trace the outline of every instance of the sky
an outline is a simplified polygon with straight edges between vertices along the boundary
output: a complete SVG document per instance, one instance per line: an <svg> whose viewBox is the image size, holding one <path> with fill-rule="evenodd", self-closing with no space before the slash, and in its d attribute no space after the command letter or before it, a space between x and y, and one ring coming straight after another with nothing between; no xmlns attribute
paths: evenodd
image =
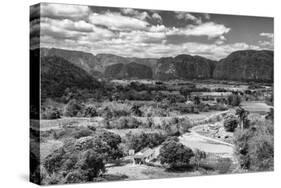
<svg viewBox="0 0 281 188"><path fill-rule="evenodd" d="M39 39L40 41L40 47L57 48L89 52L93 54L108 53L128 57L153 58L174 56L181 54L199 55L210 59L217 60L224 58L233 51L250 49L259 50L273 50L274 37L273 34L273 18L266 17L241 16L201 13L140 9L104 7L77 5L57 4L41 3L40 8L32 6L30 10L31 16L30 31L32 36L31 41L31 47L36 49Z"/></svg>

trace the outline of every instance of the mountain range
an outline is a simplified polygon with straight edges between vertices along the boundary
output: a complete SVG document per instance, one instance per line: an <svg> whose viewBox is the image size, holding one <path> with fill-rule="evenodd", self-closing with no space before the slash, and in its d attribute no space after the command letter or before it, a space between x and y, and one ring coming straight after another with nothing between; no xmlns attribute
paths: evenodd
<svg viewBox="0 0 281 188"><path fill-rule="evenodd" d="M273 60L274 52L265 50L246 50L233 52L225 58L218 61L214 61L200 56L194 56L183 54L174 57L152 58L140 58L124 57L111 54L100 54L94 55L90 53L53 48L41 48L41 57L59 57L82 69L94 77L98 78L102 77L112 79L157 79L161 80L180 79L190 80L191 79L210 79L227 80L250 81L260 81L273 82Z"/></svg>

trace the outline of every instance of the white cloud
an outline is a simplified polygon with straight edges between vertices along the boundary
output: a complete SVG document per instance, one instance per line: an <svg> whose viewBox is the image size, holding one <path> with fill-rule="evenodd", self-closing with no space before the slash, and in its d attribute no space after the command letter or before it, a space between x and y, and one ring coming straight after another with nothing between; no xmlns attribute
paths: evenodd
<svg viewBox="0 0 281 188"><path fill-rule="evenodd" d="M66 19L62 20L58 20L49 18L42 18L40 23L41 27L41 36L50 36L57 39L57 40L64 39L80 40L87 39L90 41L93 41L93 39L100 40L102 40L114 37L115 35L114 33L107 29L98 27L81 20L79 21L74 21Z"/></svg>
<svg viewBox="0 0 281 188"><path fill-rule="evenodd" d="M176 14L176 18L179 19L190 20L197 24L201 24L202 22L201 18L199 18L189 13L183 12L177 12Z"/></svg>
<svg viewBox="0 0 281 188"><path fill-rule="evenodd" d="M267 39L258 41L259 45L260 45L265 48L268 49L272 50L274 47L274 34L272 33L260 33L260 36L264 37Z"/></svg>
<svg viewBox="0 0 281 188"><path fill-rule="evenodd" d="M62 18L75 19L75 20L84 18L88 16L90 12L90 8L88 6L74 5L55 4L51 3L42 3L41 6L41 16L44 17L56 18L60 19Z"/></svg>
<svg viewBox="0 0 281 188"><path fill-rule="evenodd" d="M136 57L153 57L174 56L181 54L201 55L207 58L215 59L219 59L223 58L233 51L249 49L260 49L260 47L243 43L226 44L226 39L224 35L231 30L224 25L211 22L202 23L201 19L189 13L181 13L178 19L192 20L194 24L190 24L183 28L167 27L161 23L162 19L158 12L148 12L131 9L121 9L122 13L112 12L92 13L87 6L82 6L51 4L53 6L47 6L48 4L44 4L44 15L41 21L41 41L42 47L53 47L91 52L95 54L100 53L110 53L123 56ZM216 41L212 44L195 42L185 42L183 41L179 44L167 43L167 35L201 36L205 36ZM273 40L273 34L267 33L261 33L260 36L268 38ZM35 20L30 31L37 32L38 28ZM151 25L148 21L156 20L159 25ZM203 19L210 19L209 16L202 15ZM263 41L259 45L270 45ZM39 39L34 38L35 42Z"/></svg>
<svg viewBox="0 0 281 188"><path fill-rule="evenodd" d="M208 22L198 25L189 25L185 28L174 28L167 33L170 34L174 34L192 36L208 36L209 38L213 38L218 37L229 32L230 30L230 28L228 28L221 24L217 24L213 22Z"/></svg>
<svg viewBox="0 0 281 188"><path fill-rule="evenodd" d="M134 17L135 18L142 20L147 20L145 19L151 18L149 14L145 11L141 12L137 10L130 8L125 8L121 9L121 12L126 15L130 15Z"/></svg>
<svg viewBox="0 0 281 188"><path fill-rule="evenodd" d="M128 30L141 30L146 29L146 28L149 24L148 22L131 17L120 15L122 14L116 13L107 12L104 14L100 14L94 13L89 16L89 19L92 24L100 25L105 26L111 29L116 30L121 30L119 31Z"/></svg>
<svg viewBox="0 0 281 188"><path fill-rule="evenodd" d="M152 18L156 20L158 23L162 23L162 17L156 12L155 11L152 15Z"/></svg>
<svg viewBox="0 0 281 188"><path fill-rule="evenodd" d="M273 38L274 36L274 34L272 33L260 33L260 36L263 36L269 38Z"/></svg>

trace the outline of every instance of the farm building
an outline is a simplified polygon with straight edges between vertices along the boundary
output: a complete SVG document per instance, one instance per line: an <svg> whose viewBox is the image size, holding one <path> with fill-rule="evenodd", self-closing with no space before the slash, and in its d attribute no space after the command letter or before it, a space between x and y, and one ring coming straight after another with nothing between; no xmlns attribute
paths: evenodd
<svg viewBox="0 0 281 188"><path fill-rule="evenodd" d="M137 153L133 156L133 163L136 164L144 164L145 162L149 162L152 158L153 160L154 154L154 150L153 150L150 148L146 148L142 150Z"/></svg>

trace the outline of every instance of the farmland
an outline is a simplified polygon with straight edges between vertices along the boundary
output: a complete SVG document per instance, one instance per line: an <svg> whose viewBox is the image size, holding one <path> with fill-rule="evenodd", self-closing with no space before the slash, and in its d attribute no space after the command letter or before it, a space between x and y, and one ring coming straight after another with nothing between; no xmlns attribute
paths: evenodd
<svg viewBox="0 0 281 188"><path fill-rule="evenodd" d="M100 142L94 137L114 140L105 140L104 144L113 142L114 144L99 146L107 154L103 161L104 169L93 181L127 180L191 176L226 173L242 172L236 152L236 132L229 132L225 127L226 119L230 116L237 116L237 108L246 109L249 113L249 121L264 121L272 106L267 96L273 93L271 89L257 92L253 90L249 94L249 87L244 83L215 84L210 81L187 82L180 83L175 81L159 82L143 80L116 80L108 83L109 90L112 94L111 98L100 100L94 100L90 97L76 100L70 100L66 105L63 101L49 99L44 102L41 113L45 115L40 121L40 128L35 122L33 128L35 133L40 135L40 140L33 139L35 143L40 141L40 160L42 164L49 165L54 164L49 160L59 160L54 158L61 149L68 150L75 153L76 148L87 147L90 142ZM172 168L167 164L161 161L162 149L170 142L190 149L194 153L186 166ZM44 170L44 184L50 184L50 181L67 181L60 175L57 175L63 179L52 180L48 170ZM60 114L55 118L48 118L49 113ZM142 156L141 162L136 162L136 156ZM143 156L149 150L152 155ZM200 157L196 156L197 152L201 153ZM61 174L59 168L55 173ZM48 168L43 165L41 169ZM148 91L151 95L145 95ZM139 97L139 93L144 94Z"/></svg>

